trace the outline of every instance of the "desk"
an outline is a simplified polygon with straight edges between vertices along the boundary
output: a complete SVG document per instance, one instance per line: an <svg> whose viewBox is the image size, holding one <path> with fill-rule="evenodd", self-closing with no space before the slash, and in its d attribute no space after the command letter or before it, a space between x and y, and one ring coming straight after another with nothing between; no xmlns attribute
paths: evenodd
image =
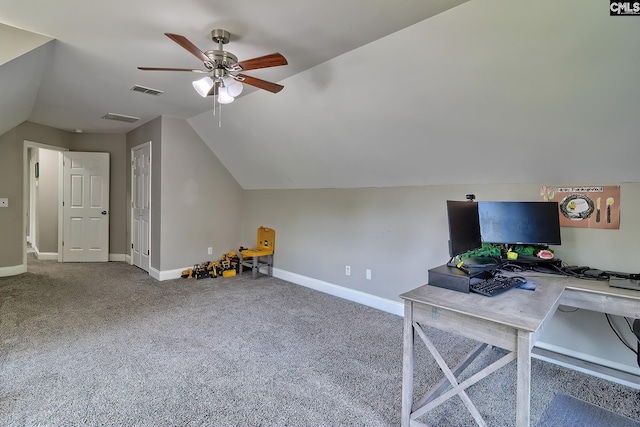
<svg viewBox="0 0 640 427"><path fill-rule="evenodd" d="M563 276L534 273L524 275L537 283L536 292L515 289L491 298L472 293L467 294L437 287L425 285L400 295L404 302L403 377L402 392L402 426L421 425L415 419L452 397L458 395L479 425L486 425L480 414L464 390L475 383L517 358L516 426L529 426L530 418L531 350L546 324L560 304L634 318L640 318L640 292L626 289L610 288L606 282L589 281ZM484 347L480 346L455 368L450 370L420 325L425 325L456 334L507 350L511 352L458 385L456 377ZM420 336L444 373L452 388L441 395L438 386L413 405L413 376L414 332Z"/></svg>

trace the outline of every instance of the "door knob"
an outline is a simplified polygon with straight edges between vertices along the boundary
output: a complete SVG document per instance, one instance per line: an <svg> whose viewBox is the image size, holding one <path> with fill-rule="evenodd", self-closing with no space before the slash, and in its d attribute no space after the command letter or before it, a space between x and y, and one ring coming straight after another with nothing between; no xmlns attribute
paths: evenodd
<svg viewBox="0 0 640 427"><path fill-rule="evenodd" d="M106 211L102 211L101 214L103 215L107 215L109 212L105 210Z"/></svg>

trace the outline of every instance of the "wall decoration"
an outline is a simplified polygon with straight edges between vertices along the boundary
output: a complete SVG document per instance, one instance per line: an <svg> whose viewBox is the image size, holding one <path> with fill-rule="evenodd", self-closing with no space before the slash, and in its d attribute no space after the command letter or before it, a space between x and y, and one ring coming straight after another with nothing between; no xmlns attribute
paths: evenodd
<svg viewBox="0 0 640 427"><path fill-rule="evenodd" d="M570 186L564 187L542 186L540 195L542 200L559 202L560 225L570 227L619 229L620 221L620 186Z"/></svg>

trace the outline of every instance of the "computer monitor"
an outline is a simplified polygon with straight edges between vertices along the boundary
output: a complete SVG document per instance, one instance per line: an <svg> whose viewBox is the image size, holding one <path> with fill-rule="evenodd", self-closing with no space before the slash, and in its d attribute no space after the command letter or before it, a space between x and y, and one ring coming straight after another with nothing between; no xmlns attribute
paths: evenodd
<svg viewBox="0 0 640 427"><path fill-rule="evenodd" d="M517 244L545 246L561 244L560 222L557 202L516 202L494 201L479 201L478 206L482 242L489 243L511 245Z"/></svg>
<svg viewBox="0 0 640 427"><path fill-rule="evenodd" d="M467 252L481 247L482 245L478 212L478 203L471 201L455 201L447 200L447 210L449 233L449 253L451 258Z"/></svg>

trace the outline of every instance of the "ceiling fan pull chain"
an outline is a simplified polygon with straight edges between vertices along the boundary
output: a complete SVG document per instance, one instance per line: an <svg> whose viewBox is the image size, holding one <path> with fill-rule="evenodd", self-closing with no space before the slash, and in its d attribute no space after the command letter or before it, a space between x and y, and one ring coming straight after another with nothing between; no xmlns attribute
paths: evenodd
<svg viewBox="0 0 640 427"><path fill-rule="evenodd" d="M218 114L219 120L219 127L221 127L221 123L222 107L222 103L219 107L219 116Z"/></svg>

